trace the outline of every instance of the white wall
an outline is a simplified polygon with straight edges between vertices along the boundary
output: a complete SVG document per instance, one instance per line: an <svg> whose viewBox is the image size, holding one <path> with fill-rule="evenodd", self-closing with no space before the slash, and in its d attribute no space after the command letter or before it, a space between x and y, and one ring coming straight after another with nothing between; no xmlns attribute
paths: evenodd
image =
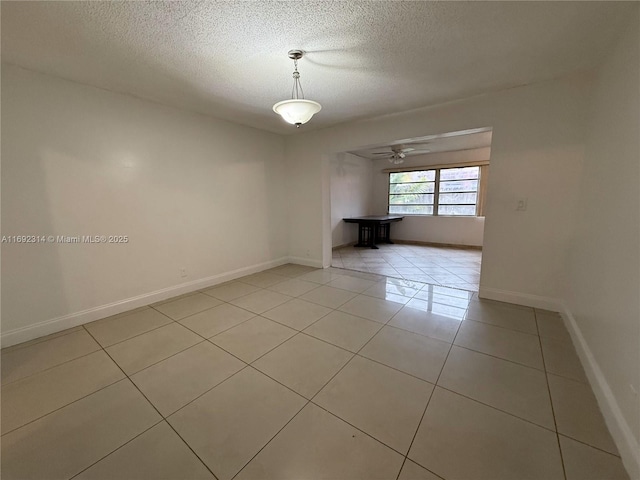
<svg viewBox="0 0 640 480"><path fill-rule="evenodd" d="M290 252L292 256L328 265L331 257L331 230L327 227L330 214L326 163L332 153L406 138L492 126L491 169L487 199L481 282L482 295L555 308L564 282L564 262L567 253L584 149L584 124L591 79L590 75L576 75L568 78L517 88L438 106L338 126L313 132L296 134L286 140L290 227ZM528 211L516 212L517 199L528 197Z"/></svg>
<svg viewBox="0 0 640 480"><path fill-rule="evenodd" d="M392 227L392 238L402 240L448 244L472 246L483 246L484 217L411 216L407 215L402 222L395 223ZM432 153L407 157L401 167L416 167L478 161L488 161L490 157L490 147L461 151ZM388 205L388 187L389 175L382 170L394 167L385 159L373 160L373 190L374 206L373 210L377 213L386 213Z"/></svg>
<svg viewBox="0 0 640 480"><path fill-rule="evenodd" d="M373 172L371 160L363 158L347 153L340 153L333 156L330 161L331 219L332 247L342 246L357 241L358 235L357 225L344 223L342 218L367 215L371 214L372 192L372 178Z"/></svg>
<svg viewBox="0 0 640 480"><path fill-rule="evenodd" d="M125 303L129 299L161 290L160 297L180 292L175 288L186 282L196 282L184 288L193 290L199 281L216 282L215 276L280 260L288 254L286 209L284 189L284 142L280 136L24 70L3 64L2 75L2 235L128 235L130 243L118 245L72 245L66 244L2 245L2 326L4 343L27 339L81 322L158 299L158 295ZM182 278L178 270L185 267L189 276Z"/></svg>
<svg viewBox="0 0 640 480"><path fill-rule="evenodd" d="M605 411L632 478L640 479L640 398L630 389L630 383L640 392L640 236L639 232L640 166L640 49L639 16L637 8L629 28L598 73L588 129L583 181L577 216L578 220L575 234L572 238L565 295L568 315L574 323L582 356L601 404L610 407Z"/></svg>

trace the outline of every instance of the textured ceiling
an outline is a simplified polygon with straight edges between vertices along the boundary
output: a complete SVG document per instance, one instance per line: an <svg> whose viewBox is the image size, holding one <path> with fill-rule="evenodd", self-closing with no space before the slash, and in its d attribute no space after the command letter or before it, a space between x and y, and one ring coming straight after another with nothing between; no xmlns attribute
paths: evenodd
<svg viewBox="0 0 640 480"><path fill-rule="evenodd" d="M1 2L2 61L84 83L280 133L296 132L271 111L273 103L290 97L292 64L285 52L298 47L308 52L299 67L306 97L320 102L324 109L302 128L306 131L360 118L402 111L498 89L534 82L595 66L614 39L633 2L505 2L307 1L273 1L69 2Z"/></svg>

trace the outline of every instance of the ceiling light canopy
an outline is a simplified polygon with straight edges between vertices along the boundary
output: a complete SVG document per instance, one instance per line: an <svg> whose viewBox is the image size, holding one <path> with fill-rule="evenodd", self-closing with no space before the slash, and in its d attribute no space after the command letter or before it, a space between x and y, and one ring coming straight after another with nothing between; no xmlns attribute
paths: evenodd
<svg viewBox="0 0 640 480"><path fill-rule="evenodd" d="M298 128L303 124L307 123L313 116L321 110L321 106L318 102L304 99L304 95L300 81L300 75L298 71L297 64L298 60L301 59L304 53L302 50L289 50L288 55L294 62L294 70L293 74L294 82L292 90L292 99L278 102L273 106L273 110L283 118L287 122L294 125Z"/></svg>

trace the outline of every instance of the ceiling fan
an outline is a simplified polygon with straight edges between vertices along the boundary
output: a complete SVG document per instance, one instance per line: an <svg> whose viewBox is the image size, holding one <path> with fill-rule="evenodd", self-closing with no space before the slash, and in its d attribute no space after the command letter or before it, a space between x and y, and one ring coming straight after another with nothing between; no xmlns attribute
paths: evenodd
<svg viewBox="0 0 640 480"><path fill-rule="evenodd" d="M405 158L408 153L416 154L421 153L428 153L431 151L427 149L418 149L411 147L406 147L402 145L391 145L387 147L390 150L379 152L372 152L372 155L376 155L386 156L391 164L397 165L403 163ZM418 147L426 144L413 144L411 145Z"/></svg>

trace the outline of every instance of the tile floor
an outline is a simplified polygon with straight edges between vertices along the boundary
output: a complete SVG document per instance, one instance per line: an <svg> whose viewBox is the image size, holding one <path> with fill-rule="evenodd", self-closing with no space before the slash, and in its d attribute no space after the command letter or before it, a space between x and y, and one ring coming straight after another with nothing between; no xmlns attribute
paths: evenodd
<svg viewBox="0 0 640 480"><path fill-rule="evenodd" d="M482 254L481 250L449 247L397 244L380 244L378 250L368 248L344 247L333 251L332 266L356 271L374 273L418 282L434 284L478 292Z"/></svg>
<svg viewBox="0 0 640 480"><path fill-rule="evenodd" d="M371 274L287 265L2 350L2 479L314 479L473 479L608 480L628 478L560 317L553 313L478 299L472 292Z"/></svg>

